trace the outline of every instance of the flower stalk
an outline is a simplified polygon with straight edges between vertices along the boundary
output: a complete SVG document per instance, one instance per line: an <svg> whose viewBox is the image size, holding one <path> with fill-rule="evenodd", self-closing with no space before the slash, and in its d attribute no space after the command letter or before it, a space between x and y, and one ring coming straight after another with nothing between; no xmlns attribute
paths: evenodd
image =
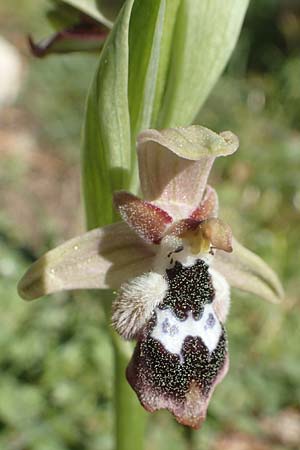
<svg viewBox="0 0 300 450"><path fill-rule="evenodd" d="M128 364L129 352L124 352L124 345L119 336L115 335L113 338L114 358L115 364L114 400L115 412L115 428L116 450L141 450L144 446L144 442L145 430L148 417L146 412L141 408L140 404L133 391L129 385L124 375L126 368Z"/></svg>
<svg viewBox="0 0 300 450"><path fill-rule="evenodd" d="M115 415L114 420L115 434L114 432L115 444L115 450L141 450L144 446L144 440L147 417L146 412L142 410L138 401L134 393L128 384L124 375L128 362L132 352L132 348L131 344L124 342L111 326L111 306L115 296L112 290L107 290L102 292L102 298L107 321L108 331L110 335L114 356L114 372L113 395L113 403Z"/></svg>

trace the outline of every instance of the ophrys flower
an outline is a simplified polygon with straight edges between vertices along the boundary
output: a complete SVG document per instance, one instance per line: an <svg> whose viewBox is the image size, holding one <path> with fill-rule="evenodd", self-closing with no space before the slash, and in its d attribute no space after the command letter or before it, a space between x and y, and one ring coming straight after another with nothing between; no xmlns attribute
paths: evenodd
<svg viewBox="0 0 300 450"><path fill-rule="evenodd" d="M206 183L215 157L230 155L238 148L238 140L231 132L224 132L219 135L203 127L192 126L187 128L144 131L138 138L138 156L140 181L143 200L127 192L115 193L115 205L122 218L122 222L91 231L70 241L47 253L31 267L20 282L19 291L22 296L29 299L64 289L96 288L101 289L119 289L113 308L112 322L118 332L126 339L137 339L137 344L127 371L128 380L146 409L152 411L163 408L169 409L179 422L197 428L205 418L208 403L215 386L225 375L228 368L227 340L224 325L229 307L229 284L253 293L274 302L282 296L282 288L275 274L261 259L245 249L232 238L230 228L218 218L218 199L215 190Z"/></svg>

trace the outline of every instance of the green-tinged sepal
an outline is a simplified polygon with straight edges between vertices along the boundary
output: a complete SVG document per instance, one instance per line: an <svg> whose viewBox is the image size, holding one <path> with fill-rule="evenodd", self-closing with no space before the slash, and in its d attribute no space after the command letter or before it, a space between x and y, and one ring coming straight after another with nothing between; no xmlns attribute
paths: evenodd
<svg viewBox="0 0 300 450"><path fill-rule="evenodd" d="M169 212L175 217L188 216L201 202L212 165L216 157L229 155L235 152L239 146L238 138L232 133L228 131L218 134L202 126L196 125L188 127L172 128L161 130L147 130L141 133L138 138L138 150L139 176L143 195L146 200L155 200L158 205Z"/></svg>
<svg viewBox="0 0 300 450"><path fill-rule="evenodd" d="M217 270L225 277L231 286L250 293L257 295L257 296L273 303L278 303L283 299L284 295L283 288L277 276L274 272L260 257L244 247L234 239L232 243L233 250L232 254L221 251L217 251L214 260L213 266Z"/></svg>
<svg viewBox="0 0 300 450"><path fill-rule="evenodd" d="M19 282L18 289L20 296L26 300L31 300L52 293L60 291L80 289L117 289L123 281L140 274L140 272L149 270L153 257L153 251L124 223L116 223L102 228L93 230L66 242L45 254L31 266Z"/></svg>

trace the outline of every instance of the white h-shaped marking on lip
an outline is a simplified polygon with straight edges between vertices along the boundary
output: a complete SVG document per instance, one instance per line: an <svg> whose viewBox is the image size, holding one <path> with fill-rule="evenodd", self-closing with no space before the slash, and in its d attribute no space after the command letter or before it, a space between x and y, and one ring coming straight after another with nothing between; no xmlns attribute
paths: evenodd
<svg viewBox="0 0 300 450"><path fill-rule="evenodd" d="M214 351L219 341L222 331L222 327L213 310L212 304L208 304L204 306L204 310L202 316L197 320L194 319L190 310L185 320L181 320L177 318L170 308L162 310L158 308L155 309L157 320L156 325L152 331L151 336L160 342L167 351L179 355L182 361L182 356L181 354L184 341L187 336L200 337L210 353Z"/></svg>

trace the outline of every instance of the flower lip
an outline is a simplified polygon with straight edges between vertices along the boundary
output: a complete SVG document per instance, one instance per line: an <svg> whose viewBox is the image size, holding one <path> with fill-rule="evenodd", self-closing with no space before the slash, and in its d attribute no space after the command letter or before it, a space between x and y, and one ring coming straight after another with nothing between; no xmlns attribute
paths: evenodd
<svg viewBox="0 0 300 450"><path fill-rule="evenodd" d="M131 361L127 369L127 379L137 394L144 407L151 412L165 408L172 412L180 423L198 429L205 418L209 400L216 385L225 376L228 366L228 354L226 333L222 324L214 309L214 303L216 299L213 276L210 272L208 264L201 260L197 260L195 264L187 266L177 262L172 268L166 269L165 274L168 286L163 299L155 308L152 315L142 329L138 336L138 341Z"/></svg>

